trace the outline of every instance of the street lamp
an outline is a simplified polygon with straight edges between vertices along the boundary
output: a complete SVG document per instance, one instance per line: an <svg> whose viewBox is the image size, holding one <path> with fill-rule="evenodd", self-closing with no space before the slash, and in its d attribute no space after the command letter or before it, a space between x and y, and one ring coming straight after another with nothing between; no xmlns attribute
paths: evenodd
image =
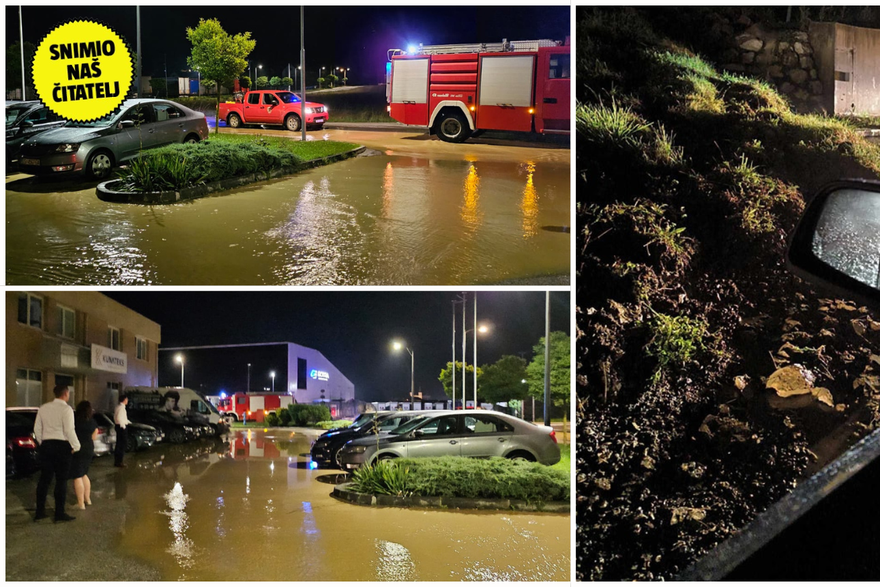
<svg viewBox="0 0 880 587"><path fill-rule="evenodd" d="M247 391L249 394L250 388L250 379L251 363L247 363Z"/></svg>
<svg viewBox="0 0 880 587"><path fill-rule="evenodd" d="M270 375L272 382L272 390L274 393L274 387L276 372L271 370Z"/></svg>
<svg viewBox="0 0 880 587"><path fill-rule="evenodd" d="M184 359L182 355L183 354L177 354L175 358L175 359L181 366L181 383L180 387L183 388L184 386Z"/></svg>
<svg viewBox="0 0 880 587"><path fill-rule="evenodd" d="M405 343L398 341L393 341L393 347L395 351L399 351L404 348L411 356L411 403L414 402L414 353L411 349L407 347Z"/></svg>

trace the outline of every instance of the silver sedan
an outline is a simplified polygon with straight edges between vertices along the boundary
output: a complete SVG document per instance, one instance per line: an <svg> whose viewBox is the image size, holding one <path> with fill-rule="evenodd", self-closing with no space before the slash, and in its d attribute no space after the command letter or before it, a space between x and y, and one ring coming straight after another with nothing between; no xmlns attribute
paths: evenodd
<svg viewBox="0 0 880 587"><path fill-rule="evenodd" d="M372 435L346 443L339 460L347 471L385 459L449 456L462 456L480 458L501 457L519 460L536 461L545 465L552 465L560 461L560 452L553 428L531 424L518 418L497 412L481 410L440 411L421 416L386 434Z"/></svg>
<svg viewBox="0 0 880 587"><path fill-rule="evenodd" d="M22 144L18 168L21 172L37 175L63 175L83 171L92 179L103 179L109 176L113 167L137 156L141 151L174 143L194 143L208 138L208 127L204 114L167 100L145 99L133 99L125 101L117 113L93 122L68 122L67 126L39 134Z"/></svg>

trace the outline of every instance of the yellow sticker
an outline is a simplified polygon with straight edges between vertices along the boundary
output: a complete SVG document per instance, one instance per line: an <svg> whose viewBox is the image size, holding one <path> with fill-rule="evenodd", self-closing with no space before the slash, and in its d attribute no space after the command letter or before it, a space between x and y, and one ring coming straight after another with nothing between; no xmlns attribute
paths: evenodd
<svg viewBox="0 0 880 587"><path fill-rule="evenodd" d="M104 117L118 109L129 93L134 75L133 57L123 39L106 25L90 21L79 20L62 24L50 32L41 42L35 52L32 69L34 86L39 98L49 109L62 118L73 121L92 121Z"/></svg>

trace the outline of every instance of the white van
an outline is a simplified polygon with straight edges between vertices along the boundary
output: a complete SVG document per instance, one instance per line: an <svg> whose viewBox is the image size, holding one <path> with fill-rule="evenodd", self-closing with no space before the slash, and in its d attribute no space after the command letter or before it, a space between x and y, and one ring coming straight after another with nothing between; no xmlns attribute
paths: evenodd
<svg viewBox="0 0 880 587"><path fill-rule="evenodd" d="M125 388L125 393L136 392L156 393L159 398L164 398L169 391L178 394L180 399L171 409L178 409L188 414L198 415L207 418L212 427L219 433L227 431L228 425L215 406L206 398L194 390L188 388L172 387L155 387L138 386ZM159 409L165 408L164 403L155 406Z"/></svg>

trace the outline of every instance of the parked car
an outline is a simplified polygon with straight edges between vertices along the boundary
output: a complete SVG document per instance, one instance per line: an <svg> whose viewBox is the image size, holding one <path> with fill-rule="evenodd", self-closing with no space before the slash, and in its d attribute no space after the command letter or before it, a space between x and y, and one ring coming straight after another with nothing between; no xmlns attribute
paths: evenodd
<svg viewBox="0 0 880 587"><path fill-rule="evenodd" d="M137 422L131 421L126 429L126 452L132 452L153 446L164 438L164 434L159 430L153 426ZM116 434L113 414L109 413L96 413L95 419L99 426L99 438L106 433L108 437L107 443L112 451L116 443ZM96 443L96 455L97 453L97 441Z"/></svg>
<svg viewBox="0 0 880 587"><path fill-rule="evenodd" d="M6 159L8 164L18 159L22 143L37 134L65 125L67 121L59 117L39 101L6 101Z"/></svg>
<svg viewBox="0 0 880 587"><path fill-rule="evenodd" d="M305 114L300 97L291 92L278 90L260 90L248 92L242 96L241 101L221 103L218 118L226 122L228 127L237 128L247 124L280 125L291 131L301 131L303 118L307 126L320 130L329 119L328 109L324 104L309 102L305 103Z"/></svg>
<svg viewBox="0 0 880 587"><path fill-rule="evenodd" d="M25 476L31 474L39 468L37 446L34 435L34 425L38 408L6 408L6 417L7 465L11 459L15 476Z"/></svg>
<svg viewBox="0 0 880 587"><path fill-rule="evenodd" d="M320 466L335 466L342 469L341 453L346 443L354 439L369 436L375 441L375 434L386 434L413 419L426 413L423 411L380 412L377 417L368 419L360 425L332 430L321 435L314 443L310 452L312 460Z"/></svg>
<svg viewBox="0 0 880 587"><path fill-rule="evenodd" d="M198 435L194 426L182 419L179 419L168 413L157 410L149 409L143 409L139 410L128 410L128 418L132 422L147 424L161 430L170 443L178 444L197 439Z"/></svg>
<svg viewBox="0 0 880 587"><path fill-rule="evenodd" d="M446 456L463 456L479 458L502 457L517 460L536 461L545 465L552 465L560 461L560 452L553 429L549 427L536 425L505 414L480 410L463 410L434 412L422 415L377 438L365 437L349 441L339 456L344 469L350 470L382 460L402 457L411 458Z"/></svg>
<svg viewBox="0 0 880 587"><path fill-rule="evenodd" d="M47 131L30 138L22 144L18 170L35 175L63 175L84 171L91 179L103 179L109 176L113 167L136 157L141 151L174 143L194 143L208 138L208 127L204 114L167 100L145 99L126 100L118 112L92 122L69 122L65 127Z"/></svg>

